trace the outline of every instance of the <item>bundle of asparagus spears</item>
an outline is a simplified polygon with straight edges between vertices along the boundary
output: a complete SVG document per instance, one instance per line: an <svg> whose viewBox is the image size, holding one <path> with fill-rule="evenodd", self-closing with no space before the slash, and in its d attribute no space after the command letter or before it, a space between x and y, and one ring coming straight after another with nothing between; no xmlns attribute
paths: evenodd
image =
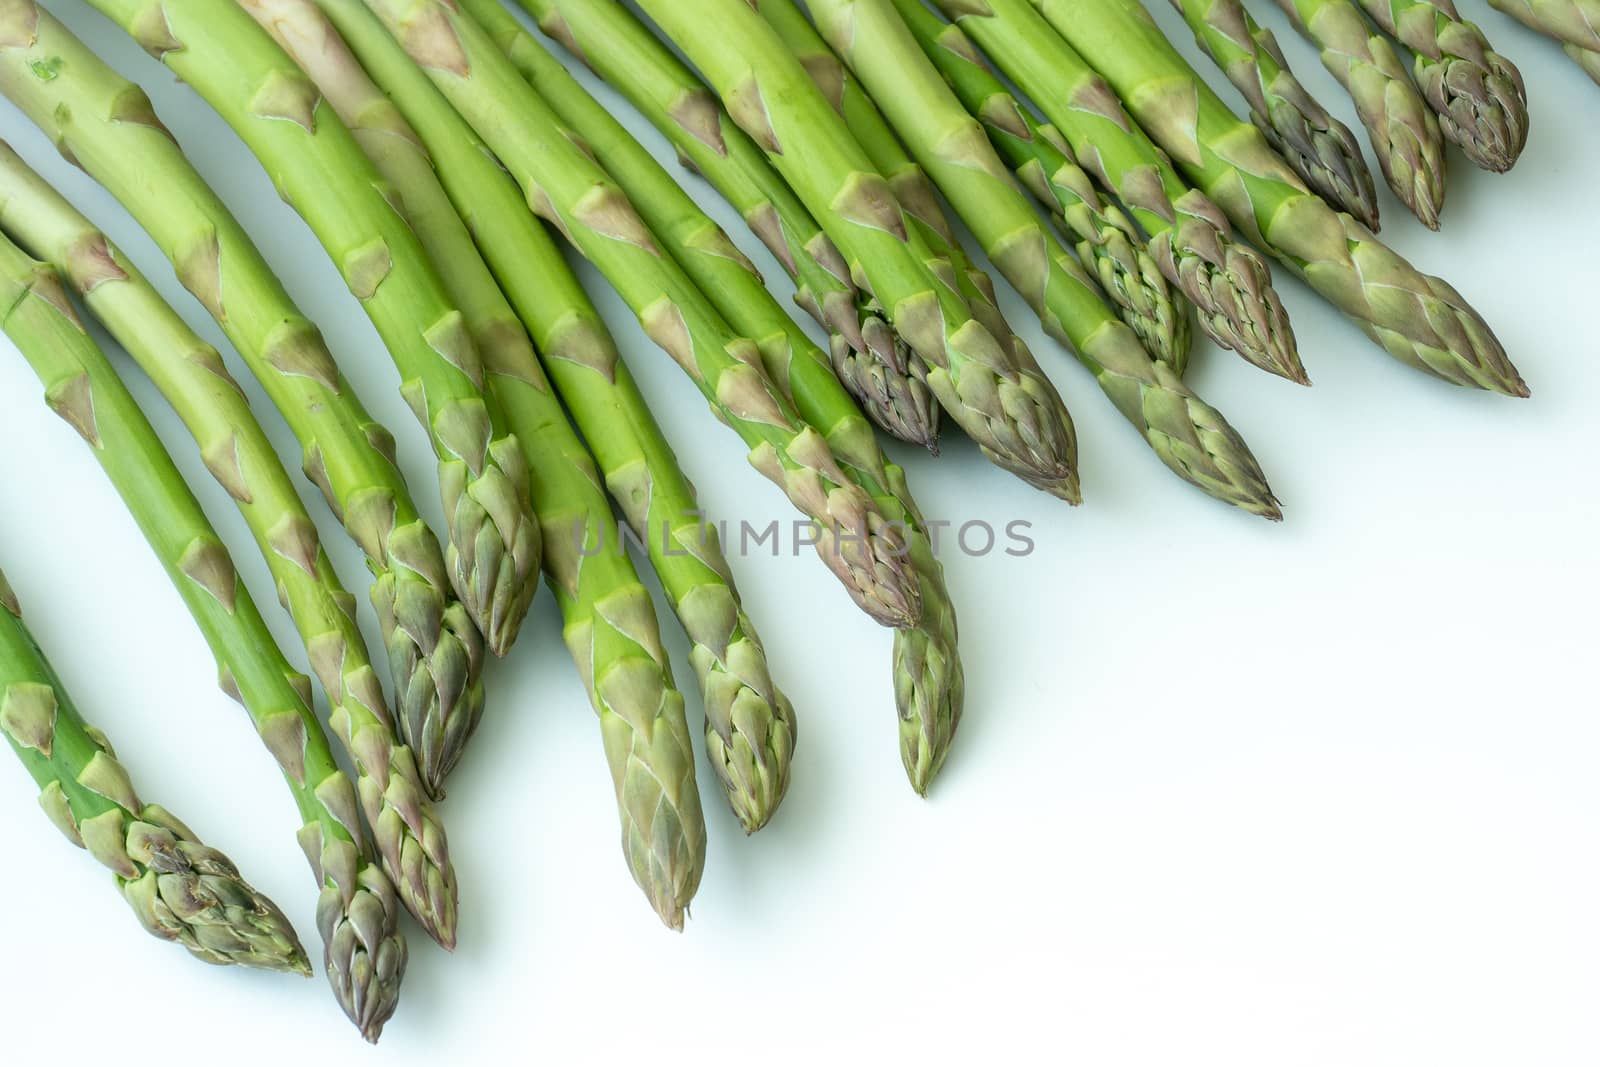
<svg viewBox="0 0 1600 1067"><path fill-rule="evenodd" d="M1164 465L1203 492L1252 514L1279 520L1280 505L1240 431L1184 381L1196 331L1274 375L1309 381L1266 256L1278 259L1397 359L1455 384L1526 397L1528 390L1488 325L1456 291L1379 242L1376 187L1354 133L1313 98L1242 0L1171 0L1248 114L1242 119L1185 61L1136 0L806 0L642 0L643 18L617 0L350 0L91 0L226 120L311 229L376 327L437 462L444 539L424 522L395 460L395 437L369 415L334 353L135 85L95 55L37 0L0 0L0 91L124 206L222 331L300 442L299 465L366 557L390 686L388 693L313 519L228 367L122 252L9 148L0 143L0 324L43 383L47 401L91 448L163 565L294 796L317 897L326 972L340 1006L370 1041L395 1011L408 958L401 910L446 949L456 944L458 889L438 803L485 711L484 654L509 655L543 572L563 621L563 635L599 723L628 869L663 923L680 929L705 867L707 837L689 718L646 585L621 545L624 526L638 538L689 641L709 766L741 827L758 832L785 799L797 729L709 516L561 245L588 259L812 530L820 559L868 617L890 629L900 756L913 789L925 794L948 756L965 704L956 615L926 519L877 432L938 452L942 430L959 427L994 464L1071 505L1081 500L1076 431L1053 375L1005 319L993 277L966 252L958 224ZM301 944L282 913L172 815L141 801L103 734L86 725L0 586L0 729L41 788L46 814L111 870L145 928L209 961L308 972ZM1440 226L1447 140L1484 169L1508 170L1527 140L1522 76L1448 0L1278 0L1350 95L1388 188L1429 228ZM96 318L172 407L247 523L326 700L350 773L334 758L311 681L293 670L237 574L234 560L84 318ZM567 68L560 52L612 85L735 210L782 267L816 335L794 319L737 243ZM1495 6L1554 36L1600 80L1600 13L1587 1L1495 0Z"/></svg>

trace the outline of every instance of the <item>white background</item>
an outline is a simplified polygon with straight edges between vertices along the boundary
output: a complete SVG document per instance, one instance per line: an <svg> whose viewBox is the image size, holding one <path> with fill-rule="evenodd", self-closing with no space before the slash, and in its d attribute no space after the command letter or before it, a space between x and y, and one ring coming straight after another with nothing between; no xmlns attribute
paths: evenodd
<svg viewBox="0 0 1600 1067"><path fill-rule="evenodd" d="M235 1062L783 1063L878 1056L941 1064L993 1057L1090 1065L1593 1065L1600 1057L1600 734L1592 676L1599 583L1593 403L1600 395L1593 177L1600 168L1600 91L1548 41L1469 0L1463 6L1527 75L1534 133L1513 174L1479 173L1453 150L1443 233L1430 235L1382 188L1384 239L1461 290L1494 326L1535 392L1523 402L1448 387L1391 361L1302 285L1277 271L1315 389L1283 383L1200 341L1191 380L1248 437L1286 506L1288 522L1273 526L1215 503L1167 474L1069 356L1044 339L1010 292L1007 307L1067 396L1082 437L1085 506L1073 511L992 469L952 431L940 460L896 450L930 516L1034 524L1038 550L1031 558L947 559L969 676L967 715L954 755L928 801L911 794L898 762L887 634L864 619L812 557L736 560L747 604L801 718L793 788L772 827L746 840L702 767L711 859L686 934L663 930L626 873L599 735L544 590L513 657L490 670L491 709L444 805L461 885L462 942L451 959L411 927L412 962L401 1007L376 1053L367 1051L317 980L208 969L140 933L101 868L59 840L19 768L0 766L7 858L0 886L0 1018L8 1062L166 1062L174 1055ZM29 368L0 341L0 555L36 630L92 720L107 729L146 796L172 807L285 907L316 956L313 899L288 795L241 713L218 692L202 641L86 449L44 406ZM370 407L396 431L417 497L436 519L431 460L374 333L316 244L227 129L200 101L79 0L50 6L155 97L160 112L323 329ZM786 504L602 284L591 285L711 511L731 521L787 518ZM113 235L213 342L223 338L120 209L1 101L0 132ZM267 609L274 596L243 526L152 389L134 382ZM1354 109L1274 7L1253 3L1311 89L1353 126ZM693 716L700 714L681 640L663 611ZM691 179L746 251L759 251L731 213ZM364 577L353 547L328 538L347 582ZM294 443L252 385L257 408L288 457ZM1202 63L1171 10L1155 14ZM284 647L303 660L286 620L271 612ZM665 161L664 143L620 109Z"/></svg>

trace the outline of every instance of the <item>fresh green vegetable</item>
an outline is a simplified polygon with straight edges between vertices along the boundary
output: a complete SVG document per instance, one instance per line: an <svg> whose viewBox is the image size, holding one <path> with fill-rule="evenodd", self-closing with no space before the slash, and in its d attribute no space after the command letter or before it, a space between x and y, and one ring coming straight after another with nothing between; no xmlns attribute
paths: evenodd
<svg viewBox="0 0 1600 1067"><path fill-rule="evenodd" d="M266 168L280 193L306 220L373 321L402 376L402 393L429 433L439 462L439 479L449 531L446 560L454 587L494 653L504 655L513 642L535 591L539 566L538 528L530 513L525 463L516 442L507 437L500 414L483 393L483 366L473 338L415 235L387 198L373 167L343 123L306 78L238 5L204 0L93 0L95 5L200 94L229 123ZM441 780L459 757L459 747L448 753L435 781Z"/></svg>
<svg viewBox="0 0 1600 1067"><path fill-rule="evenodd" d="M182 944L203 961L311 974L310 966L291 925L276 906L248 885L228 858L202 844L195 835L163 809L142 803L105 737L86 724L22 622L15 595L0 578L0 730L41 789L40 806L69 839L114 872L121 891L148 932ZM5 309L0 325L41 376L50 405L89 442L107 471L150 494L149 519L161 525L154 497L164 488L165 472L149 461L154 435L122 434L143 419L124 390L120 395L105 388L109 367L83 327L54 269L31 259L0 236L0 277ZM175 577L214 602L219 615L253 613L247 601L241 601L225 553L214 539L192 539L175 523L159 532L177 553ZM260 682L285 687L291 697L298 698L287 673ZM258 681L246 675L240 685Z"/></svg>
<svg viewBox="0 0 1600 1067"><path fill-rule="evenodd" d="M1429 228L1437 230L1445 193L1446 167L1443 136L1437 119L1386 37L1374 30L1351 0L1277 0L1302 34L1320 49L1323 64L1349 92L1388 183L1398 198Z"/></svg>
<svg viewBox="0 0 1600 1067"><path fill-rule="evenodd" d="M1177 53L1136 0L1033 0L1047 18L1105 77L1135 117L1176 158L1190 177L1224 207L1237 225L1351 317L1395 358L1457 384L1526 397L1528 390L1488 326L1448 283L1418 272L1351 217L1337 213L1305 188L1253 127L1235 117Z"/></svg>
<svg viewBox="0 0 1600 1067"><path fill-rule="evenodd" d="M1564 43L1564 50L1598 82L1600 82L1600 0L1489 0L1492 7L1519 20L1526 26Z"/></svg>
<svg viewBox="0 0 1600 1067"><path fill-rule="evenodd" d="M456 888L443 827L427 800L411 751L398 743L383 692L355 618L355 604L335 574L314 525L268 439L216 350L198 337L115 246L5 146L0 143L0 226L59 270L113 336L136 359L185 422L209 468L237 504L256 539L317 676L333 705L332 725L356 769L361 809L372 829L384 867L431 936L453 945L456 919ZM380 1029L394 998L355 996L342 1002L358 1025ZM321 866L354 877L357 870L340 855ZM350 839L324 832L324 847L344 851ZM176 495L169 511L175 520L188 506ZM351 886L340 886L347 903L354 900ZM319 725L310 741L325 746ZM269 711L291 705L266 701Z"/></svg>
<svg viewBox="0 0 1600 1067"><path fill-rule="evenodd" d="M1187 365L1191 341L1189 301L1170 287L1145 239L1121 208L1106 202L1055 127L1041 123L1004 87L960 28L944 22L918 0L895 0L896 6L927 55L948 82L968 112L982 122L992 143L1035 197L1050 210L1057 227L1074 246L1080 262L1096 276L1103 291L1152 355L1181 376Z"/></svg>
<svg viewBox="0 0 1600 1067"><path fill-rule="evenodd" d="M675 262L662 254L660 244L614 181L566 136L552 112L475 22L451 5L432 0L366 0L517 179L530 203L598 266L636 314L646 332L691 376L716 411L751 446L751 463L780 486L818 531L817 550L863 609L880 622L897 627L915 623L919 609L917 590L905 564L902 539L866 493L843 473L822 436L804 423L763 370L755 344L737 336Z"/></svg>
<svg viewBox="0 0 1600 1067"><path fill-rule="evenodd" d="M754 142L728 118L715 97L684 64L625 8L611 0L571 3L562 0L520 0L553 37L568 42L603 77L624 95L671 141L687 163L724 195L797 283L796 301L830 333L830 353L835 371L873 421L892 436L936 451L941 411L927 385L925 367L883 317L882 310L868 292L859 289L842 254ZM488 3L479 1L470 8L482 22ZM498 41L502 35L486 24Z"/></svg>
<svg viewBox="0 0 1600 1067"><path fill-rule="evenodd" d="M1277 503L1247 446L1220 414L1193 395L1169 369L1150 358L1134 333L1110 311L1090 277L1037 216L1028 198L990 144L980 123L968 114L924 54L891 0L808 0L817 26L858 74L896 130L1004 274L1031 305L1051 335L1076 353L1109 397L1176 474L1226 502L1271 519L1282 518Z"/></svg>
<svg viewBox="0 0 1600 1067"><path fill-rule="evenodd" d="M944 758L960 709L962 678L957 652L954 612L913 502L902 484L890 491L891 480L870 428L829 369L827 356L787 316L743 257L727 253L733 244L626 130L597 102L508 14L495 15L491 0L466 0L467 9L483 16L495 39L513 56L517 66L609 172L617 175L653 230L669 242L670 251L737 329L757 339L765 364L813 426L827 428L830 445L858 482L870 490L884 513L905 526L924 605L923 623L897 632L894 667L904 741L902 754L915 787L923 792Z"/></svg>
<svg viewBox="0 0 1600 1067"><path fill-rule="evenodd" d="M1289 323L1265 262L1249 247L1235 240L1224 213L1209 197L1187 185L1167 158L1133 122L1099 74L1037 15L1027 0L987 0L982 5L943 0L938 5L1050 119L1086 169L1108 190L1116 194L1149 236L1151 249L1166 276L1197 306L1203 331L1259 368L1305 384L1306 380Z"/></svg>
<svg viewBox="0 0 1600 1067"><path fill-rule="evenodd" d="M1335 207L1354 216L1375 232L1379 227L1373 181L1352 132L1323 108L1292 73L1271 31L1258 26L1241 0L1171 0L1195 34L1196 41L1249 103L1251 119L1271 145L1313 190Z"/></svg>
<svg viewBox="0 0 1600 1067"><path fill-rule="evenodd" d="M16 48L0 48L0 90L128 208L172 262L181 281L218 321L296 434L301 446L303 468L366 554L376 580L371 589L394 680L400 734L411 744L426 786L433 790L479 718L483 704L481 636L449 587L446 564L435 535L420 518L394 461L394 439L365 410L312 323L304 319L243 229L196 171L156 115L142 90L113 71L32 0L0 6L0 40L27 42Z"/></svg>
<svg viewBox="0 0 1600 1067"><path fill-rule="evenodd" d="M1383 29L1415 53L1413 72L1425 98L1438 116L1442 132L1477 165L1498 173L1511 169L1526 142L1529 121L1522 75L1511 61L1496 53L1477 25L1460 18L1452 0L1359 0L1362 8Z"/></svg>
<svg viewBox="0 0 1600 1067"><path fill-rule="evenodd" d="M974 282L960 266L932 251L926 240L933 224L928 208L912 198L912 184L893 185L890 177L867 153L777 32L741 0L697 0L642 5L706 76L735 120L763 149L879 299L893 325L927 364L929 383L941 403L993 461L1037 487L1073 503L1079 499L1075 434L1058 394L1028 353L998 318L963 296ZM880 152L893 142L892 134L876 146Z"/></svg>

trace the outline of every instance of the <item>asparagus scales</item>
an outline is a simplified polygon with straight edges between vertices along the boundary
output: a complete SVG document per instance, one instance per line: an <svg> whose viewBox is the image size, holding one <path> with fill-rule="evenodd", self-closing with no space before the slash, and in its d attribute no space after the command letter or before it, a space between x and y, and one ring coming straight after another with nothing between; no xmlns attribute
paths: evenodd
<svg viewBox="0 0 1600 1067"><path fill-rule="evenodd" d="M202 843L191 830L160 806L143 803L103 733L86 723L24 623L16 596L0 574L0 733L40 788L39 804L70 843L85 849L114 875L119 889L145 930L159 938L181 944L201 961L309 974L309 964L292 927L277 906L246 883L228 857ZM6 332L21 331L29 300L54 300L60 289L39 276L12 278L8 271Z"/></svg>
<svg viewBox="0 0 1600 1067"><path fill-rule="evenodd" d="M393 676L398 726L415 753L424 784L434 793L482 712L483 639L449 585L446 563L436 537L421 518L394 460L394 439L366 411L315 327L300 313L244 230L192 166L141 90L112 70L32 0L22 0L0 9L0 90L128 208L173 264L180 280L219 323L294 431L302 450L302 467L365 553L376 580L370 590Z"/></svg>
<svg viewBox="0 0 1600 1067"><path fill-rule="evenodd" d="M670 250L738 328L759 339L763 361L813 426L827 427L830 446L889 517L906 529L910 557L921 591L923 617L917 626L895 631L894 674L903 761L914 788L924 794L946 758L961 713L964 690L955 613L925 529L901 474L885 462L867 423L829 367L827 358L789 318L746 263L722 253L731 243L658 164L513 18L488 0L467 0L467 9L477 15L522 71L609 171L617 174L653 229L670 241ZM605 401L604 376L577 373L578 363L567 374L579 419ZM564 25L574 44L597 32L596 46L608 36L606 19L590 24L579 10ZM591 438L608 442L598 450L628 462L623 472L641 465L610 442L619 436L591 418ZM658 564L669 584L674 552ZM739 751L714 745L708 721L708 748ZM652 477L653 496L661 493L661 482ZM636 406L627 396L619 398L626 409ZM646 494L630 492L622 498L637 500ZM647 449L659 433L645 435ZM689 556L705 555L702 547Z"/></svg>
<svg viewBox="0 0 1600 1067"><path fill-rule="evenodd" d="M1253 127L1234 116L1171 46L1137 0L1032 0L1055 29L1067 38L1102 72L1138 120L1176 157L1189 175L1228 211L1234 222L1353 319L1393 357L1456 384L1525 397L1529 391L1488 326L1454 289L1442 280L1420 273L1349 216L1340 214L1309 193Z"/></svg>
<svg viewBox="0 0 1600 1067"><path fill-rule="evenodd" d="M1352 132L1322 107L1291 72L1272 32L1259 26L1240 0L1171 0L1195 34L1196 41L1249 103L1251 119L1272 146L1314 191L1335 207L1354 216L1375 233L1380 226L1373 182Z"/></svg>
<svg viewBox="0 0 1600 1067"><path fill-rule="evenodd" d="M257 541L316 674L333 705L331 725L353 762L360 805L372 829L386 872L399 888L400 898L433 938L448 946L455 942L457 889L444 829L427 798L411 752L395 740L390 714L355 618L354 602L335 574L313 523L269 441L215 349L199 338L114 245L0 142L0 224L34 253L50 261L154 382L186 424L210 470L235 501ZM345 1009L381 1013L384 996L348 998ZM325 848L343 850L349 842L324 833ZM336 873L354 873L342 859L322 865ZM364 1022L357 1025L382 1027L375 1014ZM353 885L341 886L352 903Z"/></svg>
<svg viewBox="0 0 1600 1067"><path fill-rule="evenodd" d="M927 386L925 367L887 322L871 294L858 287L842 254L753 141L729 120L714 96L685 65L627 10L611 2L569 4L563 0L521 0L551 37L564 41L668 137L688 164L721 192L797 283L795 299L830 335L830 353L835 370L868 415L885 433L935 451L938 443L940 407ZM603 33L605 48L584 47L582 40Z"/></svg>
<svg viewBox="0 0 1600 1067"><path fill-rule="evenodd" d="M894 127L980 241L991 258L1038 314L1048 333L1078 355L1107 394L1173 472L1220 499L1266 518L1282 518L1276 502L1249 448L1225 420L1149 357L1130 328L1114 317L1087 274L1039 220L1025 194L999 158L976 119L969 115L930 63L891 0L809 0L817 25L858 73ZM908 15L917 18L915 2L902 5Z"/></svg>
<svg viewBox="0 0 1600 1067"><path fill-rule="evenodd" d="M439 479L449 531L446 560L455 589L494 653L503 655L512 644L534 594L538 573L538 528L528 508L526 463L492 402L483 396L481 356L429 260L351 135L304 76L236 4L202 0L93 0L93 4L195 89L230 124L266 168L282 194L306 220L377 327L402 376L402 391L430 438L439 461Z"/></svg>
<svg viewBox="0 0 1600 1067"><path fill-rule="evenodd" d="M1600 83L1600 0L1490 0L1490 5L1531 28L1563 43L1564 50L1596 81Z"/></svg>
<svg viewBox="0 0 1600 1067"><path fill-rule="evenodd" d="M1202 330L1224 347L1232 349L1254 365L1304 385L1308 382L1296 351L1293 333L1264 261L1234 236L1224 213L1210 198L1181 179L1169 160L1132 121L1103 78L1040 17L1027 0L987 0L980 5L941 0L936 4L1039 106L1102 186L1118 195L1150 237L1150 245L1165 274L1196 305Z"/></svg>
<svg viewBox="0 0 1600 1067"><path fill-rule="evenodd" d="M1349 92L1391 190L1426 227L1437 230L1445 193L1446 166L1443 135L1437 118L1401 62L1389 40L1371 27L1352 0L1277 0L1299 31L1318 47L1324 65Z"/></svg>
<svg viewBox="0 0 1600 1067"><path fill-rule="evenodd" d="M804 424L762 369L755 344L736 335L673 260L661 254L660 245L610 177L566 137L552 113L475 23L454 7L431 0L365 0L518 179L529 202L602 269L650 335L691 376L719 415L751 445L751 462L785 491L793 503L816 525L818 552L868 615L889 626L914 624L919 609L917 591L904 562L902 539L865 492L844 474L821 435Z"/></svg>

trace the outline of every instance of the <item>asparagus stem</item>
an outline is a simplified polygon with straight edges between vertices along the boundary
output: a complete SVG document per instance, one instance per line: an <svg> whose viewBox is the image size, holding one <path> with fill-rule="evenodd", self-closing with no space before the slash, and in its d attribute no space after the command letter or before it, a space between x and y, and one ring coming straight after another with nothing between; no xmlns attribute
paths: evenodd
<svg viewBox="0 0 1600 1067"><path fill-rule="evenodd" d="M1074 245L1081 263L1093 273L1120 316L1140 338L1147 349L1181 376L1186 368L1191 344L1189 301L1169 285L1144 238L1120 207L1105 202L1067 143L1054 128L1041 123L1005 87L960 28L942 21L918 0L895 0L896 6L927 56L944 76L968 112L982 122L991 141L1032 194L1050 210L1057 229Z"/></svg>
<svg viewBox="0 0 1600 1067"><path fill-rule="evenodd" d="M1233 115L1178 54L1136 0L1034 0L1048 20L1095 64L1141 124L1180 161L1191 178L1223 206L1237 225L1351 317L1395 358L1457 384L1526 397L1528 390L1488 326L1447 282L1420 273L1349 216L1337 213L1305 189L1254 128ZM1183 110L1174 110L1177 98L1193 102Z"/></svg>
<svg viewBox="0 0 1600 1067"><path fill-rule="evenodd" d="M669 241L669 250L739 331L757 339L764 363L813 426L828 428L828 443L860 484L868 488L885 512L906 526L909 538L922 542L911 554L925 605L923 622L896 642L894 670L898 690L905 690L899 709L902 723L915 723L902 754L917 789L923 792L946 754L959 714L961 675L957 654L954 616L938 565L905 487L889 491L890 476L870 428L828 367L828 358L786 314L742 257L728 253L733 244L625 129L568 74L565 69L505 12L495 16L492 0L467 0L467 9L483 16L494 37L509 51L518 67L609 172L616 174L652 229ZM806 403L805 397L821 392L821 402ZM930 626L927 604L936 604Z"/></svg>
<svg viewBox="0 0 1600 1067"><path fill-rule="evenodd" d="M475 23L453 6L434 0L366 0L369 5L518 179L529 202L599 267L637 315L646 332L690 375L717 412L751 446L751 462L782 488L818 529L817 551L870 616L891 627L914 623L919 609L915 586L907 573L901 539L864 491L845 475L818 432L806 426L762 369L755 344L736 335L674 261L661 254L661 245L611 178L566 136L552 112Z"/></svg>
<svg viewBox="0 0 1600 1067"><path fill-rule="evenodd" d="M227 858L203 846L185 827L159 809L142 803L108 743L85 723L14 613L14 599L9 597L0 615L0 728L42 789L41 804L64 833L114 872L126 898L150 933L178 942L209 963L233 963L310 974L309 964L291 926L276 906L245 884ZM298 727L309 696L271 641L257 649L232 645L238 627L266 629L235 576L225 551L202 517L180 476L131 398L79 320L56 271L0 237L0 285L5 289L3 327L45 384L47 401L86 441L127 502L218 654L224 688L261 700L253 710L280 725L268 735L312 744L281 727L280 712ZM323 816L313 782L290 782L308 821L320 826ZM194 506L168 515L166 508L177 500ZM357 811L345 780L352 818Z"/></svg>
<svg viewBox="0 0 1600 1067"><path fill-rule="evenodd" d="M454 587L494 653L504 655L512 645L535 591L539 565L538 528L530 513L525 462L494 404L483 396L483 364L469 331L404 216L384 196L384 186L349 130L305 77L238 5L210 0L92 0L95 5L200 94L229 123L266 168L283 196L306 220L379 331L402 377L402 393L429 434L439 462L439 480L449 532L445 561ZM438 775L428 768L430 780L440 781L459 758L464 733L453 739ZM362 129L369 144L383 130Z"/></svg>
<svg viewBox="0 0 1600 1067"><path fill-rule="evenodd" d="M964 269L933 252L927 241L935 199L917 202L908 171L887 176L864 149L778 33L741 0L698 0L678 3L645 3L644 7L689 56L720 95L734 120L759 144L857 270L863 274L893 324L928 366L928 381L944 407L993 461L1031 484L1070 502L1078 501L1075 436L1060 397L1001 321L965 296L975 283Z"/></svg>
<svg viewBox="0 0 1600 1067"><path fill-rule="evenodd" d="M1427 101L1437 115L1445 137L1458 145L1473 163L1497 173L1509 170L1526 144L1529 123L1523 79L1514 63L1495 52L1477 25L1460 18L1452 0L1358 0L1365 12L1384 30L1414 52L1413 74Z"/></svg>
<svg viewBox="0 0 1600 1067"><path fill-rule="evenodd" d="M998 266L1036 312L1048 333L1077 354L1107 394L1173 472L1223 501L1274 520L1282 516L1250 449L1217 412L1194 396L1169 369L1154 362L1129 328L1115 317L1087 273L1039 219L1027 197L992 147L978 121L968 114L928 60L891 0L808 0L818 26L857 73L898 132Z"/></svg>
<svg viewBox="0 0 1600 1067"><path fill-rule="evenodd" d="M1353 134L1318 103L1292 73L1271 31L1258 26L1241 0L1170 0L1194 32L1197 42L1250 104L1250 118L1272 146L1307 184L1333 206L1354 216L1375 232L1379 226L1374 186Z"/></svg>
<svg viewBox="0 0 1600 1067"><path fill-rule="evenodd" d="M660 649L656 616L626 555L620 553L617 526L587 462L570 485L563 467L541 459L532 463L536 504L550 534L545 566L566 624L567 641L599 719L622 821L624 849L632 874L668 926L679 927L700 879L705 853L704 821L697 790L683 787L693 773L685 712ZM570 423L539 387L547 370L561 387L564 368L599 381L608 370L598 363L582 364L584 328L568 323L559 301L569 290L586 300L548 234L526 206L517 187L455 110L360 0L318 0L373 79L392 97L427 147L440 180L546 358L543 368L491 368L491 380L516 424L543 422L539 433L521 437L525 448L554 449L581 459L575 443L556 437ZM611 422L589 437L598 455L622 434L622 423ZM547 332L532 312L555 305L556 333ZM592 539L607 550L583 559L575 553ZM627 368L617 367L611 381L625 382ZM642 680L636 688L623 683L634 676Z"/></svg>
<svg viewBox="0 0 1600 1067"><path fill-rule="evenodd" d="M196 335L115 245L0 143L0 226L56 267L111 334L133 356L184 421L214 476L233 498L250 527L332 708L331 725L356 769L355 790L388 870L400 881L404 902L429 917L428 928L454 931L455 889L443 827L422 793L412 754L395 740L389 710L355 618L355 602L339 581L314 525L268 439L216 350ZM394 892L388 879L358 866L349 848L363 849L358 821L342 836L325 826L306 844L315 869L338 881L337 936L326 929L330 975L346 1013L373 1041L394 1007L405 946L386 950L377 934L393 925L347 927L349 915L364 917L373 904L360 901L361 886L382 879L372 890L388 911ZM308 748L327 744L313 716L307 723ZM337 768L328 758L310 784L317 787ZM264 738L294 730L294 720L281 719ZM264 631L236 631L231 640L258 639ZM181 500L170 509L175 517L188 508ZM342 770L328 791L345 781Z"/></svg>
<svg viewBox="0 0 1600 1067"><path fill-rule="evenodd" d="M1134 123L1100 75L1042 19L1027 0L988 0L981 6L954 0L938 0L937 5L1040 107L1101 186L1116 193L1144 229L1163 272L1197 306L1201 328L1221 346L1234 350L1257 367L1306 385L1291 328L1264 261L1235 237L1222 210L1202 192L1189 187L1166 157Z"/></svg>
<svg viewBox="0 0 1600 1067"><path fill-rule="evenodd" d="M431 791L483 709L482 638L448 584L446 563L434 534L420 518L394 460L394 442L388 431L369 416L316 329L297 309L243 229L199 175L157 117L143 91L114 72L32 0L0 8L0 41L23 43L0 47L0 90L128 208L171 261L180 279L222 327L296 434L302 448L302 466L365 553L376 579L371 590L394 680L397 723L426 723L426 729L404 734L420 763L421 780ZM423 909L424 914L454 915L441 898ZM449 922L437 931L449 942L454 935ZM441 849L433 865L444 867Z"/></svg>
<svg viewBox="0 0 1600 1067"><path fill-rule="evenodd" d="M927 384L925 368L885 319L871 293L858 288L844 257L754 142L728 118L715 97L683 63L626 9L612 0L572 3L561 0L520 0L551 37L561 40L627 98L670 140L686 162L725 196L797 283L796 300L830 335L830 353L835 371L874 423L895 437L937 452L940 409ZM471 7L483 22L482 2Z"/></svg>
<svg viewBox="0 0 1600 1067"><path fill-rule="evenodd" d="M463 289L463 307L479 306L487 332L499 338L483 350L496 354L489 364L489 383L526 453L532 474L534 507L551 546L544 560L585 679L638 675L650 681L636 690L595 683L590 700L611 722L656 722L650 731L625 732L628 759L638 759L650 780L672 782L648 820L629 828L629 848L644 861L649 880L640 882L665 921L677 927L697 885L704 860L704 831L682 703L661 646L656 615L629 559L621 553L617 526L590 459L549 384L530 339L441 183L432 154L404 114L419 102L424 115L442 115L446 126L460 131L461 119L360 2L294 0L276 4L283 15L304 26L316 47L305 49L308 70L323 65L317 57L337 56L352 69L343 80L360 85L368 106L391 108L390 125L423 164L406 171L398 191L431 222L418 231L453 286ZM628 605L635 622L623 631L596 613L605 603ZM463 140L457 149L477 156L503 187L508 180L478 146ZM388 71L403 71L404 77L390 80L389 96L371 79ZM583 557L584 547L608 546L605 560ZM372 72L361 69L354 49L365 48Z"/></svg>
<svg viewBox="0 0 1600 1067"><path fill-rule="evenodd" d="M1491 6L1535 30L1563 43L1565 51L1596 80L1600 83L1600 0L1489 0Z"/></svg>
<svg viewBox="0 0 1600 1067"><path fill-rule="evenodd" d="M126 769L118 762L105 736L86 722L24 624L17 599L0 574L0 732L41 789L40 806L71 843L87 850L114 874L118 886L143 927L158 938L179 943L204 962L310 974L309 964L291 925L275 905L247 884L227 856L207 846L165 809L139 800ZM14 307L5 326L10 333L20 312Z"/></svg>
<svg viewBox="0 0 1600 1067"><path fill-rule="evenodd" d="M1351 0L1277 0L1302 34L1320 49L1323 64L1349 92L1390 188L1428 228L1437 230L1445 193L1446 167L1443 136L1439 122L1401 62L1390 41L1372 28Z"/></svg>

